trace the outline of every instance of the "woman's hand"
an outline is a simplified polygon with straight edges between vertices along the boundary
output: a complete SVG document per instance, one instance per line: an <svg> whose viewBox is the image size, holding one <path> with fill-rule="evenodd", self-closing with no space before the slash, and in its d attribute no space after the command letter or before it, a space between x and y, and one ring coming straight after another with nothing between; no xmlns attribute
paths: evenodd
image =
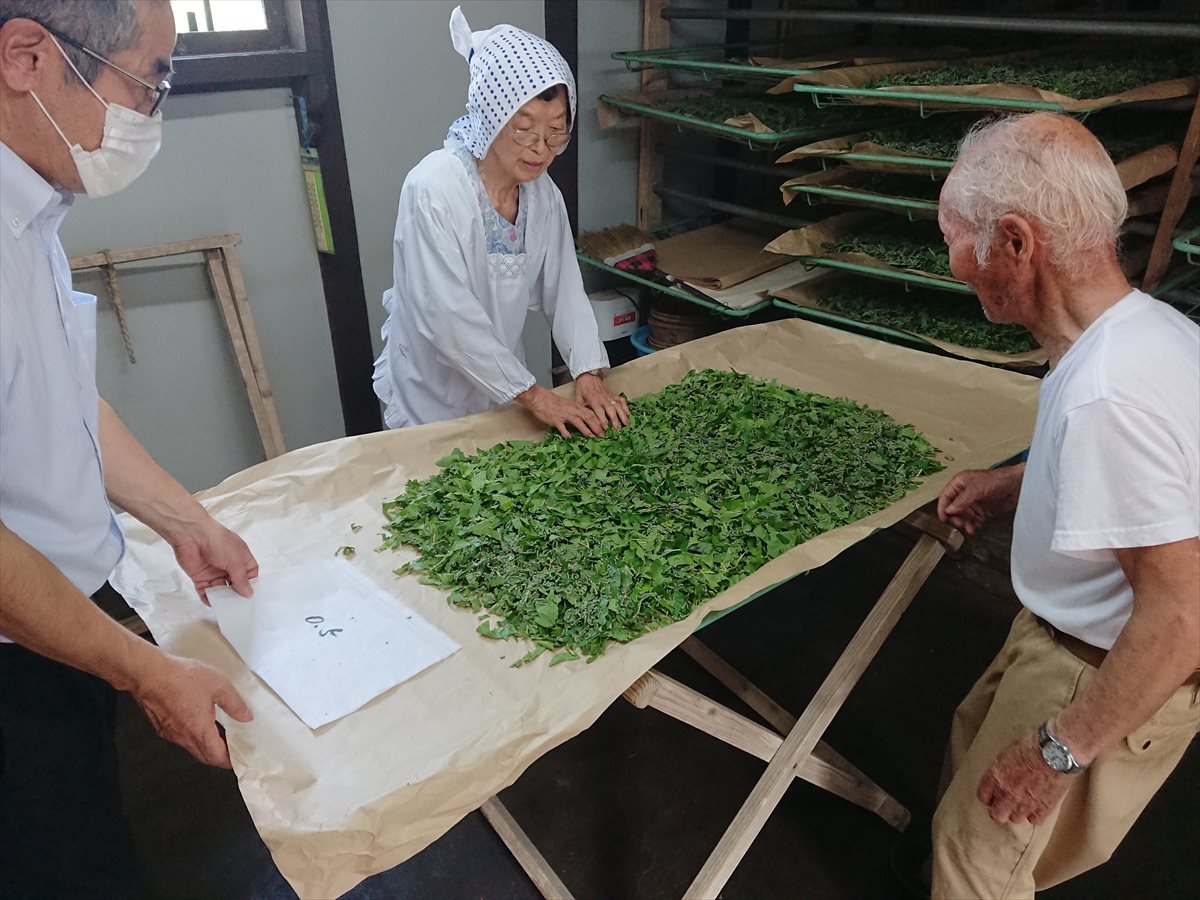
<svg viewBox="0 0 1200 900"><path fill-rule="evenodd" d="M580 402L563 397L535 384L514 399L524 407L540 422L556 429L565 438L570 439L569 427L573 427L586 437L597 437L604 433L605 427L602 420L589 408Z"/></svg>
<svg viewBox="0 0 1200 900"><path fill-rule="evenodd" d="M616 429L620 429L630 422L630 414L628 404L625 398L612 393L599 375L592 373L583 373L576 380L576 398L581 404L589 409L599 418L602 425L606 428L606 422Z"/></svg>

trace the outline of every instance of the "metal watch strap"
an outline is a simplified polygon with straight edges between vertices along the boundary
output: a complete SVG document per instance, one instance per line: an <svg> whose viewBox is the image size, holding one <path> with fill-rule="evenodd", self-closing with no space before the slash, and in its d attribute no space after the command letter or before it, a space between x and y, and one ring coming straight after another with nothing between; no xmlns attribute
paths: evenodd
<svg viewBox="0 0 1200 900"><path fill-rule="evenodd" d="M1037 733L1037 739L1044 761L1055 771L1065 774L1071 775L1078 774L1088 767L1079 763L1066 745L1050 734L1048 727L1048 721L1039 726ZM1067 764L1067 768L1061 769L1053 765L1047 757L1045 750L1048 745L1053 745L1056 751L1055 755L1064 758Z"/></svg>

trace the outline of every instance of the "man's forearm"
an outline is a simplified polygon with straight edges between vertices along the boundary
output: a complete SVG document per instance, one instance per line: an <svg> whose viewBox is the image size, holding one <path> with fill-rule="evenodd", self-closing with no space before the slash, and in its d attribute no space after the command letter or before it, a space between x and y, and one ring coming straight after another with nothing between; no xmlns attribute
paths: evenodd
<svg viewBox="0 0 1200 900"><path fill-rule="evenodd" d="M156 648L115 623L71 583L55 566L33 547L0 523L0 631L13 641L39 654L98 676L120 690L130 690L155 662Z"/></svg>
<svg viewBox="0 0 1200 900"><path fill-rule="evenodd" d="M149 526L171 543L179 542L206 514L201 505L180 484L158 465L132 434L107 402L100 400L99 427L106 493L110 500Z"/></svg>
<svg viewBox="0 0 1200 900"><path fill-rule="evenodd" d="M1118 552L1136 593L1133 614L1102 664L1095 679L1051 722L1051 731L1085 764L1146 722L1200 666L1200 541L1192 539L1165 546ZM1127 555L1137 552L1138 560L1131 561Z"/></svg>

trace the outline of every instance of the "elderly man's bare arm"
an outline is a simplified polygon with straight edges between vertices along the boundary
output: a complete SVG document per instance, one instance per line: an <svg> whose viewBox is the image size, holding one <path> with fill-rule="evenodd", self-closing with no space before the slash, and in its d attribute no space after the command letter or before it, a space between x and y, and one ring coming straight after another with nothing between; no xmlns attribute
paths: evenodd
<svg viewBox="0 0 1200 900"><path fill-rule="evenodd" d="M1015 465L989 470L965 470L957 474L940 494L937 511L940 518L969 535L973 535L991 518L1012 513L1016 508L1026 467L1023 462Z"/></svg>
<svg viewBox="0 0 1200 900"><path fill-rule="evenodd" d="M1091 683L1050 724L1051 733L1068 746L1080 764L1087 764L1147 721L1200 666L1200 538L1191 538L1163 545L1117 550L1116 555L1135 592L1132 615ZM1001 753L980 782L979 795L997 821L1040 821L1066 792L1072 776L1055 773L1043 763L1032 731Z"/></svg>

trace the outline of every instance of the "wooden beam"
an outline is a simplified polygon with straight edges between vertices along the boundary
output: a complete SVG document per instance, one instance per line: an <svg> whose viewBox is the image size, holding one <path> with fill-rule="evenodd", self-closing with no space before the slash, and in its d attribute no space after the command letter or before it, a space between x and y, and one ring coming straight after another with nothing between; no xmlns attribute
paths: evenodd
<svg viewBox="0 0 1200 900"><path fill-rule="evenodd" d="M271 447L267 452L267 457L272 458L286 452L286 448L255 325L249 305L246 288L241 272L236 252L233 247L226 247L220 251L232 293L233 301L241 327L248 356L263 408L265 423L271 438Z"/></svg>
<svg viewBox="0 0 1200 900"><path fill-rule="evenodd" d="M1185 210L1192 191L1191 178L1192 170L1200 156L1200 94L1197 94L1188 127L1180 149L1179 157L1155 238L1141 288L1150 293L1158 286L1169 267L1174 231Z"/></svg>
<svg viewBox="0 0 1200 900"><path fill-rule="evenodd" d="M240 235L235 233L217 235L126 250L103 252L73 257L68 261L72 271L101 267L110 263L117 264L148 260L237 246L241 240Z"/></svg>
<svg viewBox="0 0 1200 900"><path fill-rule="evenodd" d="M497 797L491 797L481 805L481 812L546 900L572 900L572 895L532 842Z"/></svg>
<svg viewBox="0 0 1200 900"><path fill-rule="evenodd" d="M255 376L241 323L220 250L206 250L204 254L211 284L218 301L219 309L233 348L239 372L245 387L266 459L272 458L284 451L276 447L274 435L268 421L266 407Z"/></svg>
<svg viewBox="0 0 1200 900"><path fill-rule="evenodd" d="M622 695L639 708L653 708L766 762L770 761L785 739L767 728L717 703L700 693L652 669ZM815 752L791 773L796 777L832 793L878 815L899 831L903 831L910 820L910 813L881 788L849 765L838 765L845 760L833 753L834 760L823 759Z"/></svg>
<svg viewBox="0 0 1200 900"><path fill-rule="evenodd" d="M827 727L898 620L945 552L943 545L933 537L922 535L799 719L769 763L766 771L755 787L684 896L696 900L716 897L752 844L795 776L804 765Z"/></svg>
<svg viewBox="0 0 1200 900"><path fill-rule="evenodd" d="M662 156L658 149L655 124L643 116L640 127L637 208L637 226L643 230L650 230L661 224L662 214L661 200L653 188L662 180L663 165ZM670 46L670 23L662 17L662 11L669 5L669 0L643 0L643 26L642 49L664 49ZM648 66L642 69L641 77L642 91L662 90L667 84L667 74L665 69Z"/></svg>

